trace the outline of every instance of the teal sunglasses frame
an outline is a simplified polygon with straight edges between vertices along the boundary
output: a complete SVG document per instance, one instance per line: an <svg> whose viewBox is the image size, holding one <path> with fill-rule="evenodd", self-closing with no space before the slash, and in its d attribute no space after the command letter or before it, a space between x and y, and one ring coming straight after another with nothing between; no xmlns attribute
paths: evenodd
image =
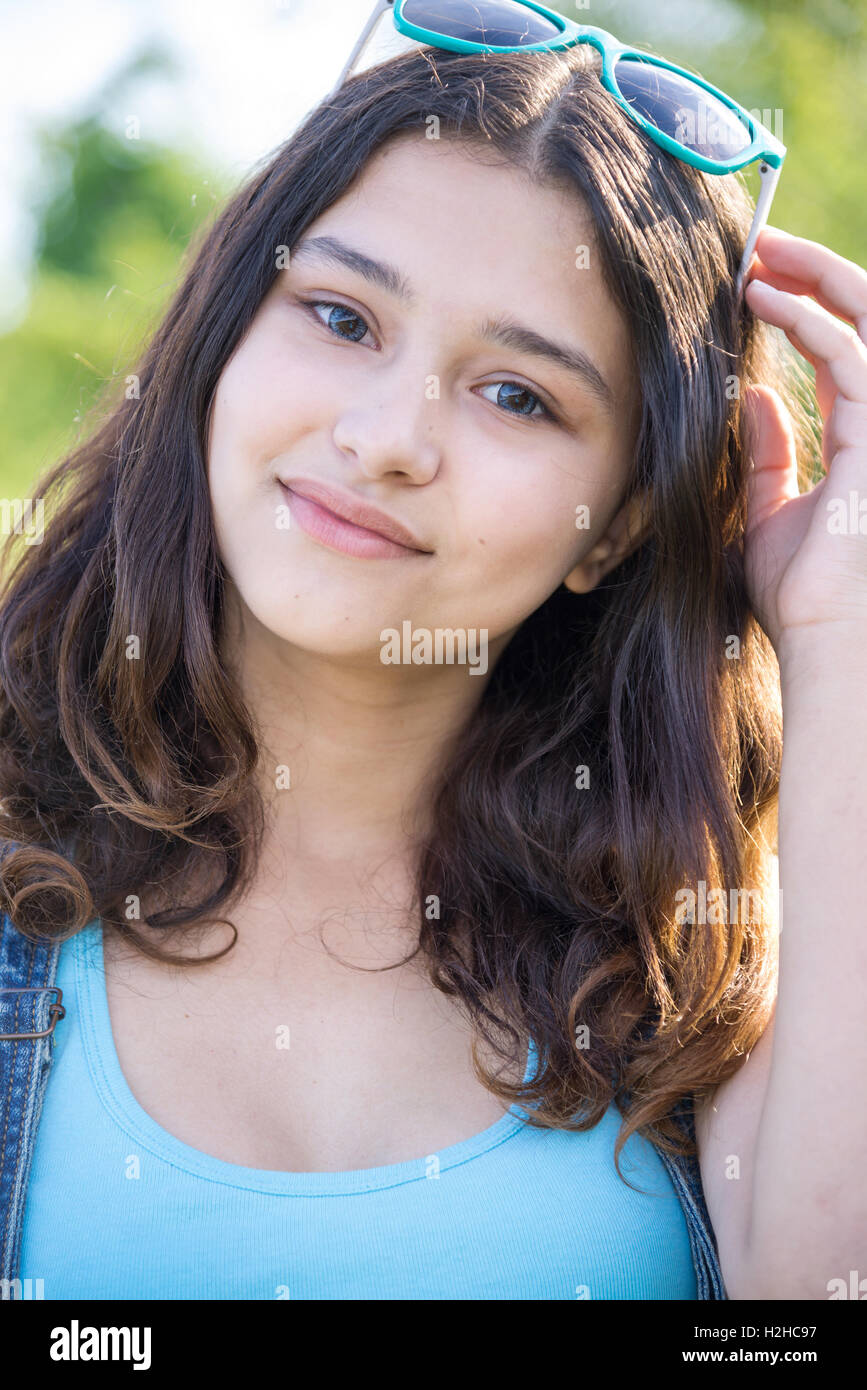
<svg viewBox="0 0 867 1390"><path fill-rule="evenodd" d="M705 172L717 175L733 173L760 159L760 189L736 282L737 295L741 295L759 232L766 223L787 148L742 105L692 71L622 42L610 33L596 26L583 26L533 0L513 0L526 9L535 12L561 30L560 38L527 45L495 46L441 34L408 21L404 14L406 0L377 0L371 13L330 95L337 91L356 67L381 17L390 9L395 29L419 44L466 53L496 53L559 50L581 43L591 43L602 55L601 81L616 101L653 141L672 155ZM707 93L735 113L752 137L748 149L723 160L710 159L673 139L638 112L621 92L615 74L616 61L622 57L632 57L676 74Z"/></svg>

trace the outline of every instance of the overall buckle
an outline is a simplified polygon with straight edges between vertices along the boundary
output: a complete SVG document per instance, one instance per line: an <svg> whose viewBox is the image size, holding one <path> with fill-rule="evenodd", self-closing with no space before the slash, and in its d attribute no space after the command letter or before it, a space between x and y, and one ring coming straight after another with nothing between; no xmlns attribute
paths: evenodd
<svg viewBox="0 0 867 1390"><path fill-rule="evenodd" d="M62 998L62 990L57 985L41 987L12 987L0 988L0 995L31 992L36 993L46 991L52 992L57 996L49 1010L51 1021L48 1028L40 1032L10 1033L0 1033L0 1041L11 1040L30 1040L43 1038L53 1034L57 1021L65 1016L66 1011L61 1002Z"/></svg>

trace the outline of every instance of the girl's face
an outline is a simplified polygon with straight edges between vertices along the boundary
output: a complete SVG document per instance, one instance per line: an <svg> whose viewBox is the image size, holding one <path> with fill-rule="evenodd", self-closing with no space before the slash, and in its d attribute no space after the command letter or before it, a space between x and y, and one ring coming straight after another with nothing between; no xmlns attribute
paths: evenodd
<svg viewBox="0 0 867 1390"><path fill-rule="evenodd" d="M632 461L641 405L627 327L604 288L591 223L576 196L534 184L521 172L478 162L458 143L402 136L376 155L350 190L305 230L218 381L209 425L208 475L220 555L245 612L274 637L312 652L379 661L386 628L486 630L490 650L500 651L515 630L565 580L576 590L590 588L631 546L620 504ZM351 503L371 505L406 528L420 548L385 543L339 522L301 493L311 484L324 485Z"/></svg>

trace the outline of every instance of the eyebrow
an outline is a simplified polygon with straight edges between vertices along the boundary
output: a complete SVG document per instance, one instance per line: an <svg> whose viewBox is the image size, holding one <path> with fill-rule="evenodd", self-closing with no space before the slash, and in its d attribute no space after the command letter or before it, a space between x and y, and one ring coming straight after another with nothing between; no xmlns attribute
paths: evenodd
<svg viewBox="0 0 867 1390"><path fill-rule="evenodd" d="M550 361L577 378L593 394L604 409L613 415L616 405L613 391L593 360L580 349L548 338L534 330L507 317L487 318L475 326L475 335L481 339ZM408 279L394 267L371 257L353 248L334 236L304 237L290 253L290 263L309 257L348 268L382 289L409 308L417 301Z"/></svg>

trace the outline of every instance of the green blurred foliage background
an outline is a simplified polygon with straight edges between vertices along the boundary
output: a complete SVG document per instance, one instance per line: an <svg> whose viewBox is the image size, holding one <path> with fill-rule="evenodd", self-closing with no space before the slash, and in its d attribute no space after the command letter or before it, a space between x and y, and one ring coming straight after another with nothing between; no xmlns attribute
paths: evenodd
<svg viewBox="0 0 867 1390"><path fill-rule="evenodd" d="M182 255L196 229L213 214L231 188L217 168L203 168L183 149L158 147L110 128L106 118L112 93L143 68L171 64L171 56L151 47L123 65L93 97L89 109L64 129L45 127L38 134L45 171L37 214L38 232L30 300L22 320L0 338L0 493L27 498L41 470L69 452L91 425L86 413L111 378L132 372L140 349L160 317L180 277ZM750 108L781 110L788 153L770 222L828 245L847 258L867 266L867 215L863 155L867 131L867 0L727 0L719 35L686 23L681 34L657 23L655 6L599 2L592 9L577 7L574 17L609 29L622 39L653 50L703 75ZM751 192L758 186L755 168L746 175Z"/></svg>

